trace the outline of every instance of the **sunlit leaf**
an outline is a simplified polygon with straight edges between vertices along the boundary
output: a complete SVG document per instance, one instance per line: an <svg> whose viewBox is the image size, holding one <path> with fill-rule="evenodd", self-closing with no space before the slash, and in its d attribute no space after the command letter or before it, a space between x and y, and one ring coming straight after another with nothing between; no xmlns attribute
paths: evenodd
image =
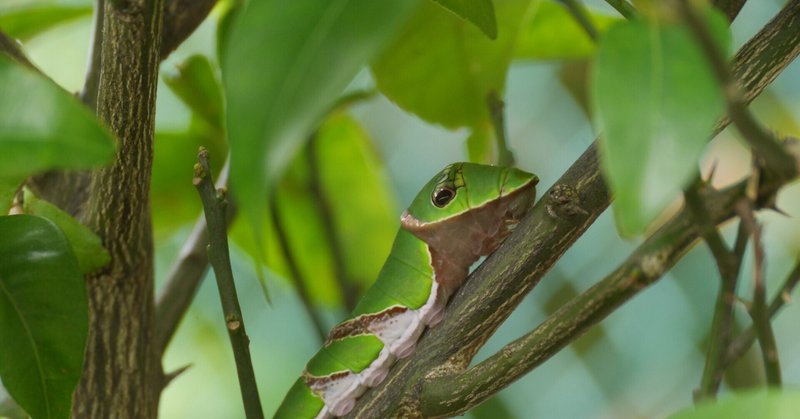
<svg viewBox="0 0 800 419"><path fill-rule="evenodd" d="M615 197L614 211L621 234L630 235L641 233L687 184L697 172L698 161L714 123L724 110L724 101L718 84L701 50L688 28L677 24L633 20L612 26L601 40L592 81L594 114L603 137L601 141L602 168ZM708 22L723 50L727 50L729 34L724 17L716 11L710 11Z"/></svg>
<svg viewBox="0 0 800 419"><path fill-rule="evenodd" d="M355 75L378 50L411 10L416 2L412 0L381 1L365 0L297 0L293 1L251 1L239 14L231 29L223 62L223 72L227 109L227 125L232 154L231 184L245 213L255 222L266 201L265 191L277 179L296 150Z"/></svg>
<svg viewBox="0 0 800 419"><path fill-rule="evenodd" d="M92 12L92 6L57 4L48 3L46 4L34 4L29 6L19 7L4 10L0 10L0 27L8 36L25 41L40 33L58 25L63 24L82 17L90 16Z"/></svg>
<svg viewBox="0 0 800 419"><path fill-rule="evenodd" d="M0 376L5 387L17 403L35 418L65 418L69 416L72 393L80 377L88 327L88 311L84 282L75 257L65 236L54 224L43 218L27 215L0 216L0 280L0 343Z"/></svg>
<svg viewBox="0 0 800 419"><path fill-rule="evenodd" d="M3 89L0 99L0 178L25 176L48 169L63 168L82 168L95 167L111 161L114 155L115 143L108 131L100 125L95 117L72 96L50 81L31 70L15 63L0 53L0 85Z"/></svg>
<svg viewBox="0 0 800 419"><path fill-rule="evenodd" d="M732 397L700 404L695 408L687 409L670 416L670 419L749 419L753 418L774 419L792 419L797 418L800 401L800 391L786 391L774 390L768 391L758 390L734 394Z"/></svg>
<svg viewBox="0 0 800 419"><path fill-rule="evenodd" d="M492 0L431 0L437 3L478 27L487 36L491 39L497 38L497 26L494 8Z"/></svg>
<svg viewBox="0 0 800 419"><path fill-rule="evenodd" d="M576 21L563 4L554 0L544 0L538 6L533 17L523 28L520 32L515 51L515 58L543 60L552 60L584 58L590 56L595 52L596 44ZM601 33L610 25L621 20L620 18L589 12L588 16L594 27Z"/></svg>
<svg viewBox="0 0 800 419"><path fill-rule="evenodd" d="M490 40L474 26L430 2L424 2L403 28L400 35L371 65L379 89L402 108L419 116L428 122L441 124L449 128L472 127L488 121L486 97L490 91L502 92L517 33L531 2L527 0L499 0L495 2L498 25L498 35L496 40Z"/></svg>
<svg viewBox="0 0 800 419"><path fill-rule="evenodd" d="M80 271L84 274L92 272L110 263L110 255L103 246L100 238L87 227L54 205L37 197L26 188L24 196L24 213L32 215L36 215L47 219L56 224L66 237L77 259Z"/></svg>

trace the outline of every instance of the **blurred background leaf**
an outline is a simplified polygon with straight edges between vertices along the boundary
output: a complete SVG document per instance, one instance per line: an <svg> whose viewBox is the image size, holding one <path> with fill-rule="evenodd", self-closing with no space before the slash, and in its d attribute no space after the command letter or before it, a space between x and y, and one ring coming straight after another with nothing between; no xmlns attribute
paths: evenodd
<svg viewBox="0 0 800 419"><path fill-rule="evenodd" d="M464 19L472 23L484 33L489 38L494 40L497 36L497 26L494 8L492 0L431 0Z"/></svg>
<svg viewBox="0 0 800 419"><path fill-rule="evenodd" d="M0 28L8 35L21 41L25 41L38 34L59 25L84 17L91 16L93 8L89 5L46 3L33 4L5 9L0 9Z"/></svg>
<svg viewBox="0 0 800 419"><path fill-rule="evenodd" d="M717 81L708 62L689 29L679 24L652 20L635 20L616 24L610 28L601 41L592 80L594 112L598 130L601 134L601 156L605 177L615 197L612 205L620 231L625 236L641 234L649 225L697 174L698 163L713 125L724 111L724 100ZM727 22L722 14L710 9L706 21L722 51L728 51L730 37Z"/></svg>
<svg viewBox="0 0 800 419"><path fill-rule="evenodd" d="M670 419L749 419L753 418L776 419L792 419L797 417L800 400L800 392L788 390L783 391L777 390L764 391L760 390L741 393L735 393L731 396L718 401L704 403L693 409L688 409L670 416Z"/></svg>

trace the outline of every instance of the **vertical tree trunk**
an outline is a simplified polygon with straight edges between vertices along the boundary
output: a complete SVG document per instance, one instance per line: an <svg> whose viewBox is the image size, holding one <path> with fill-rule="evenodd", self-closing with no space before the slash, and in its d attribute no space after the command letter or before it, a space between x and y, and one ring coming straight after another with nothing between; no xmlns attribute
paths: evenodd
<svg viewBox="0 0 800 419"><path fill-rule="evenodd" d="M90 326L83 375L73 397L73 416L81 418L156 418L160 389L160 362L155 355L153 340L153 251L150 220L149 192L153 147L155 104L163 8L161 0L106 0L105 5L100 89L98 99L98 115L118 139L118 154L113 165L93 173L83 221L100 235L112 258L110 265L86 279L90 313Z"/></svg>

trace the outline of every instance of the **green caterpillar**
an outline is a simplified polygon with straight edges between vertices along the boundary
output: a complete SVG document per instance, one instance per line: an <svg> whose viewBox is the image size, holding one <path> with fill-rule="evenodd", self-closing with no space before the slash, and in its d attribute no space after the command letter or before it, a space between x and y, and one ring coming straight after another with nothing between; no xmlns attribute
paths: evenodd
<svg viewBox="0 0 800 419"><path fill-rule="evenodd" d="M467 277L469 268L480 256L490 254L498 246L533 203L538 178L534 175L517 169L466 163L456 163L448 166L429 181L402 216L401 226L389 255L375 283L365 294L348 319L334 326L323 347L311 358L301 376L290 389L275 415L275 419L326 418L345 415L354 407L356 400L367 388L376 386L384 379L395 360L411 355L424 328L436 325L440 321L448 299Z"/></svg>

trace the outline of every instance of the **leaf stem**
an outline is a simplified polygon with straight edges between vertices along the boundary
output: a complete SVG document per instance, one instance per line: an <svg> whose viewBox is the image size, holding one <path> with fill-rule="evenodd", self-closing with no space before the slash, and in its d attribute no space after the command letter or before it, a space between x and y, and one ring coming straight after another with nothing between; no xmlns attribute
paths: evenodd
<svg viewBox="0 0 800 419"><path fill-rule="evenodd" d="M515 165L515 159L512 151L508 148L504 113L505 103L498 96L497 92L493 90L486 95L486 100L495 134L498 156L497 163L501 166L505 166L509 167Z"/></svg>
<svg viewBox="0 0 800 419"><path fill-rule="evenodd" d="M317 154L318 132L314 132L306 145L305 155L309 169L309 181L310 189L322 222L324 235L332 254L334 273L334 279L342 295L345 306L348 312L354 309L358 301L358 291L348 279L345 264L345 258L336 228L333 212L329 201L322 187L322 177L319 166L319 160Z"/></svg>
<svg viewBox="0 0 800 419"><path fill-rule="evenodd" d="M280 209L277 204L277 194L274 194L269 200L269 206L272 224L284 259L289 270L289 274L294 284L300 298L301 302L313 325L320 343L325 341L327 334L327 329L324 324L311 299L310 295L306 286L306 282L295 259L286 234L280 214Z"/></svg>
<svg viewBox="0 0 800 419"><path fill-rule="evenodd" d="M227 236L227 225L225 189L217 190L213 184L207 150L201 147L198 156L198 162L195 166L193 183L197 189L203 204L209 235L208 256L216 278L225 321L234 354L246 418L264 418L249 350L249 339L246 333L244 322L236 291L230 260Z"/></svg>
<svg viewBox="0 0 800 419"><path fill-rule="evenodd" d="M598 32L588 15L582 3L577 0L557 0L566 7L575 20L583 29L592 41L596 43L598 38Z"/></svg>

